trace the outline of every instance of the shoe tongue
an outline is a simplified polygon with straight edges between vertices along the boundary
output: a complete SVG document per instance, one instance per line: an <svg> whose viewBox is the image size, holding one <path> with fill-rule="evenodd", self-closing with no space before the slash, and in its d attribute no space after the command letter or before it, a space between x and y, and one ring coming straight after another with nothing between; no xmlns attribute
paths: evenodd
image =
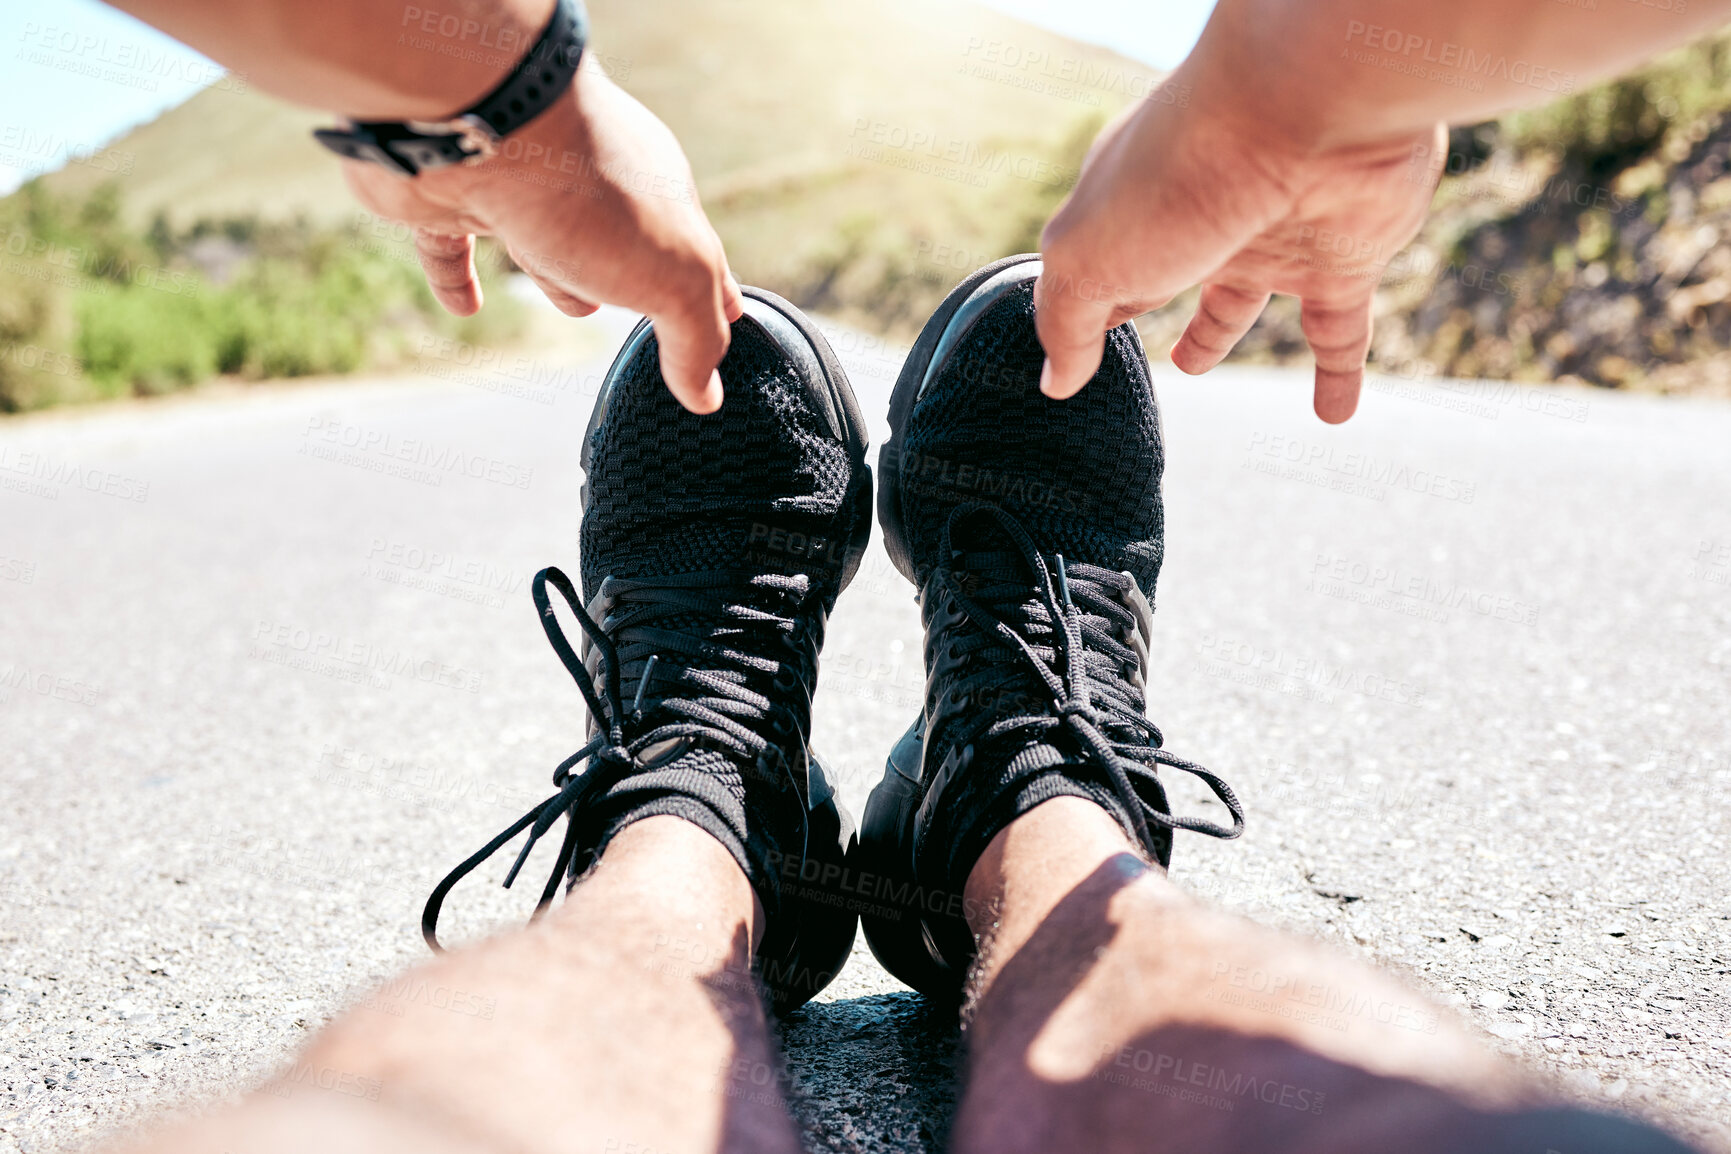
<svg viewBox="0 0 1731 1154"><path fill-rule="evenodd" d="M960 517L955 523L951 538L952 547L957 550L993 554L1001 552L1020 561L1020 550L1011 535L996 519L982 515Z"/></svg>
<svg viewBox="0 0 1731 1154"><path fill-rule="evenodd" d="M972 517L957 523L951 537L951 568L964 592L973 594L985 585L1026 586L1026 600L1036 599L1035 574L1017 543L996 520L983 517Z"/></svg>

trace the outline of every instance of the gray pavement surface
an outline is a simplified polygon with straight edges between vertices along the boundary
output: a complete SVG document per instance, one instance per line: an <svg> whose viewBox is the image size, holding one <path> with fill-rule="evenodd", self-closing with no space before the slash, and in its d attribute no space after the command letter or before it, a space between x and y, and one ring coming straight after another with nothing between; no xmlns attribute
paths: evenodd
<svg viewBox="0 0 1731 1154"><path fill-rule="evenodd" d="M446 869L546 793L549 771L581 738L583 706L539 633L526 585L538 566L576 564L578 444L602 361L501 372L461 364L460 350L442 379L309 385L0 422L0 1151L72 1147L168 1107L226 1099L281 1065L317 1026L424 953L414 926L423 894ZM1211 900L1406 976L1416 1019L1446 1003L1579 1100L1661 1119L1705 1145L1731 1150L1731 919L1726 816L1731 764L1731 406L1580 392L1382 382L1350 425L1330 430L1311 418L1304 374L1242 368L1195 381L1159 372L1170 449L1168 562L1158 598L1151 710L1173 749L1216 768L1246 798L1251 830L1238 844L1181 838L1173 876ZM812 1150L937 1150L944 1131L956 1031L861 952L840 981L786 1025L790 1084ZM833 618L815 727L856 812L919 695L918 622L910 591L876 546ZM837 343L868 413L881 414L901 351L843 332ZM522 916L530 896L473 884L455 900L450 933L472 937ZM611 347L625 319L593 319ZM1198 791L1176 784L1183 806L1205 808Z"/></svg>

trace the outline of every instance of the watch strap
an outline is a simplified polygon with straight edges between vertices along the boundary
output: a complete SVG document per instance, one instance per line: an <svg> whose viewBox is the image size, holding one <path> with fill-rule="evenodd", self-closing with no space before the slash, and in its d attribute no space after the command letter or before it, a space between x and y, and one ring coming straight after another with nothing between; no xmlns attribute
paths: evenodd
<svg viewBox="0 0 1731 1154"><path fill-rule="evenodd" d="M537 117L561 97L578 70L587 39L587 16L580 0L556 0L553 13L537 41L497 86L469 108L444 121L355 121L340 129L317 129L313 134L320 144L346 158L376 162L410 177L429 169L482 160L493 154L503 137Z"/></svg>

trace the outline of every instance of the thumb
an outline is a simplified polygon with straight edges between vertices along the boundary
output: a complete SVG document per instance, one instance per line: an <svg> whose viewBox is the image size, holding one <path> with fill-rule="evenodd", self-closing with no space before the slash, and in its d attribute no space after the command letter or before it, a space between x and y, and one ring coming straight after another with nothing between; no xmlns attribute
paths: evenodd
<svg viewBox="0 0 1731 1154"><path fill-rule="evenodd" d="M469 316L479 311L482 303L482 294L474 263L474 236L465 234L458 235L425 228L417 228L414 235L418 259L434 296L446 310L458 316Z"/></svg>
<svg viewBox="0 0 1731 1154"><path fill-rule="evenodd" d="M743 314L743 295L737 280L730 269L726 274L723 289L723 309L726 319L731 322L739 319Z"/></svg>
<svg viewBox="0 0 1731 1154"><path fill-rule="evenodd" d="M723 389L718 366L730 343L730 328L718 296L708 295L691 304L652 318L658 342L660 366L663 379L676 400L689 411L700 415L716 412L723 402Z"/></svg>
<svg viewBox="0 0 1731 1154"><path fill-rule="evenodd" d="M1067 399L1081 390L1098 370L1103 354L1105 334L1111 326L1114 306L1111 301L1079 294L1068 287L1074 283L1070 278L1054 274L1049 264L1043 269L1036 286L1036 329L1046 356L1041 378L1041 392L1053 399Z"/></svg>

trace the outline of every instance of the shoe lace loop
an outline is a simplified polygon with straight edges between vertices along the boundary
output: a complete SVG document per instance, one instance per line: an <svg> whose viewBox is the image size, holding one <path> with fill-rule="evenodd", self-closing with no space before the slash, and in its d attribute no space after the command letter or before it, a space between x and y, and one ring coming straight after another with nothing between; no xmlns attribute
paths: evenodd
<svg viewBox="0 0 1731 1154"><path fill-rule="evenodd" d="M1146 717L1137 694L1123 679L1097 676L1097 672L1136 660L1136 653L1114 635L1126 628L1135 630L1135 618L1120 600L1131 584L1130 576L1091 566L1067 566L1059 553L1050 567L1021 521L997 506L976 502L954 508L941 532L940 557L964 556L953 545L957 526L973 517L994 520L1014 548L1009 560L1019 559L1033 575L1035 602L1028 603L1026 581L993 581L958 575L953 566L940 567L937 582L968 622L1015 653L1021 670L1036 676L1051 701L1051 712L1013 714L993 720L984 735L989 738L1013 732L1065 729L1089 758L1102 768L1130 816L1138 842L1152 855L1157 854L1151 824L1230 840L1244 830L1243 807L1230 787L1209 769L1164 751L1161 731ZM1232 825L1169 813L1155 765L1162 765L1199 777L1230 812ZM964 678L971 689L1001 678L990 670ZM965 653L989 645L989 641L950 643ZM1020 630L984 602L1000 607L1023 626ZM1113 740L1107 728L1116 729L1129 740ZM979 585L977 598L967 586Z"/></svg>
<svg viewBox="0 0 1731 1154"><path fill-rule="evenodd" d="M812 586L805 575L707 573L656 579L607 579L600 589L607 629L586 610L570 577L554 566L536 574L531 591L547 639L580 690L597 733L556 767L552 777L557 793L535 806L454 869L432 891L422 913L422 935L434 952L444 952L435 934L442 903L453 887L526 829L530 834L502 884L509 889L536 844L563 815L568 823L554 866L529 922L537 921L551 904L561 881L575 875L578 828L576 813L585 798L599 795L640 769L644 752L681 739L708 744L741 758L753 759L777 748L754 728L772 719L779 725L787 707L753 685L768 685L785 693L806 681L788 669L809 664L799 642L806 632L798 615ZM548 588L558 592L576 619L595 655L595 671L589 669L559 623ZM773 757L796 791L804 790L788 757ZM635 674L637 682L630 711L623 708L623 678ZM785 660L762 655L776 636L788 642ZM808 697L794 720L802 727L810 713ZM794 748L805 748L801 732Z"/></svg>

